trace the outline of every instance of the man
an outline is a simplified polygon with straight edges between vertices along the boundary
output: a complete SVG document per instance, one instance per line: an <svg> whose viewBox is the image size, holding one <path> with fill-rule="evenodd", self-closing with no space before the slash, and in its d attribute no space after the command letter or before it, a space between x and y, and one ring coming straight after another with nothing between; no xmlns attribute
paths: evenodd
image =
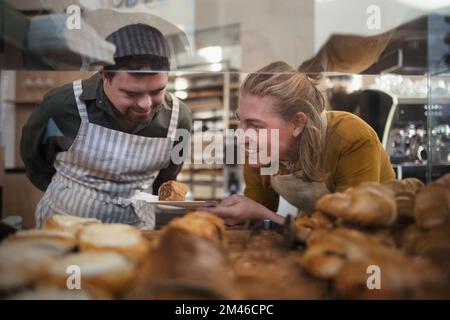
<svg viewBox="0 0 450 320"><path fill-rule="evenodd" d="M43 100L34 111L23 129L21 144L21 155L26 167L27 175L33 184L45 192L36 209L36 220L39 227L46 218L58 213L97 218L107 223L125 223L146 228L154 228L154 207L133 200L133 196L142 191L153 189L154 194L162 182L176 178L181 166L170 162L170 152L173 147L176 129L182 128L190 131L192 120L189 109L171 94L166 93L170 56L168 43L159 30L144 24L126 25L105 38L116 46L114 57L115 65L107 66L87 80L74 82L55 89L46 94Z"/></svg>

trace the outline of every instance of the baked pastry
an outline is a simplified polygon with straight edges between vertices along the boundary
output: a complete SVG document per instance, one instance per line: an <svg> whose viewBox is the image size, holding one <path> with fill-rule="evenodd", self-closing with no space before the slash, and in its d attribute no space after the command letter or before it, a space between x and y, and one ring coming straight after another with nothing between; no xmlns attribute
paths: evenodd
<svg viewBox="0 0 450 320"><path fill-rule="evenodd" d="M450 173L447 173L447 174L439 178L433 182L444 186L448 188L450 188Z"/></svg>
<svg viewBox="0 0 450 320"><path fill-rule="evenodd" d="M182 217L174 219L163 229L163 231L173 229L180 230L190 234L210 240L221 244L225 246L227 245L227 241L225 225L222 219L215 215L211 213L200 211L195 211L187 214Z"/></svg>
<svg viewBox="0 0 450 320"><path fill-rule="evenodd" d="M420 227L428 229L442 225L450 221L450 188L448 187L442 182L431 183L422 188L420 192L417 194L414 207L414 217L416 222Z"/></svg>
<svg viewBox="0 0 450 320"><path fill-rule="evenodd" d="M31 229L17 232L6 239L5 242L20 242L24 243L29 242L34 246L45 247L51 250L61 251L61 253L65 253L72 250L76 248L78 242L75 236L71 232L55 230L47 230Z"/></svg>
<svg viewBox="0 0 450 320"><path fill-rule="evenodd" d="M400 246L406 250L406 251L410 251L411 248L415 241L419 236L423 235L425 231L416 224L411 224L405 228L402 233L400 239Z"/></svg>
<svg viewBox="0 0 450 320"><path fill-rule="evenodd" d="M329 217L320 211L316 211L310 216L300 217L294 220L293 228L295 236L295 240L300 243L305 243L313 230L321 228L330 229L335 226L333 220Z"/></svg>
<svg viewBox="0 0 450 320"><path fill-rule="evenodd" d="M383 186L390 189L391 190L396 194L400 192L408 191L413 193L414 194L415 194L420 191L420 189L424 186L423 182L416 178L405 178L407 179L399 180L390 180L382 183Z"/></svg>
<svg viewBox="0 0 450 320"><path fill-rule="evenodd" d="M80 231L79 235L80 251L108 251L117 252L137 262L141 261L147 253L149 248L149 243L142 235L141 231L137 228L123 224L94 224L86 227Z"/></svg>
<svg viewBox="0 0 450 320"><path fill-rule="evenodd" d="M446 224L432 229L423 231L419 234L412 240L410 245L408 249L410 253L417 255L431 255L436 252L440 252L442 253L446 252L450 255L450 224Z"/></svg>
<svg viewBox="0 0 450 320"><path fill-rule="evenodd" d="M13 295L7 297L8 300L107 300L112 299L112 296L96 288L90 288L86 289L84 283L82 288L78 290L70 290L66 288L52 287L42 287L31 289L25 290Z"/></svg>
<svg viewBox="0 0 450 320"><path fill-rule="evenodd" d="M170 228L161 233L159 240L156 245L150 252L149 258L145 261L135 288L130 292L127 298L132 299L218 299L237 298L234 287L232 270L226 253L220 244L176 228Z"/></svg>
<svg viewBox="0 0 450 320"><path fill-rule="evenodd" d="M444 275L435 266L425 259L410 257L396 249L382 254L368 256L366 259L355 261L350 261L344 264L334 280L333 286L336 294L339 298L354 299L410 299L433 298L443 298L442 293L447 290L447 282ZM370 290L368 287L369 278L375 271L378 266L380 273L380 288ZM373 270L368 269L372 265Z"/></svg>
<svg viewBox="0 0 450 320"><path fill-rule="evenodd" d="M385 250L389 249L382 245L377 239L373 237L358 231L344 228L337 228L332 230L319 229L312 232L307 242L308 247L302 258L302 264L307 272L319 278L330 279L334 278L347 261L355 261L364 259L373 252Z"/></svg>
<svg viewBox="0 0 450 320"><path fill-rule="evenodd" d="M100 220L93 218L87 218L75 216L67 215L54 215L46 220L43 224L42 228L50 230L58 230L71 232L76 235L82 228L88 225L95 224L100 224L101 222Z"/></svg>
<svg viewBox="0 0 450 320"><path fill-rule="evenodd" d="M158 194L159 200L164 201L184 201L186 195L188 191L188 187L184 184L173 180L165 182L159 187Z"/></svg>
<svg viewBox="0 0 450 320"><path fill-rule="evenodd" d="M32 283L43 276L45 273L45 269L51 265L56 259L61 256L61 251L53 248L45 247L37 245L30 241L8 241L0 244L0 293L7 293L17 289L22 288Z"/></svg>
<svg viewBox="0 0 450 320"><path fill-rule="evenodd" d="M42 285L53 285L61 287L65 287L68 279L67 268L73 265L80 267L81 283L81 288L85 284L94 288L98 287L103 290L114 295L125 291L132 286L136 275L135 264L124 256L118 253L112 252L79 252L81 253L70 254L54 263L47 270L46 277L42 281Z"/></svg>
<svg viewBox="0 0 450 320"><path fill-rule="evenodd" d="M413 216L413 211L415 199L416 195L424 185L419 179L415 178L408 178L401 180L392 180L382 183L383 186L393 191L397 206L397 212L399 216L405 216L412 219L414 215Z"/></svg>
<svg viewBox="0 0 450 320"><path fill-rule="evenodd" d="M316 203L316 210L321 211L338 219L367 226L387 226L391 225L396 221L397 215L397 208L393 192L378 183L367 182L361 184L356 187L347 189L344 193L336 193L328 194L320 198Z"/></svg>

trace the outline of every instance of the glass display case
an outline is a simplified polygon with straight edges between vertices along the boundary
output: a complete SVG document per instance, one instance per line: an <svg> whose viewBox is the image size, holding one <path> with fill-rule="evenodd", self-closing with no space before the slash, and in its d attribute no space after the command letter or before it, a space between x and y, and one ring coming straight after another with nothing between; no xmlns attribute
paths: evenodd
<svg viewBox="0 0 450 320"><path fill-rule="evenodd" d="M64 215L97 217L105 223L147 224L144 229L165 228L169 232L139 232L160 246L149 269L163 280L151 298L180 297L266 299L375 298L394 299L449 298L450 242L448 202L450 163L450 0L132 0L0 0L0 193L2 197L0 218L19 215L24 229L36 228L40 209ZM190 190L168 206L152 197L151 206L135 196L157 194L162 181L179 180L178 191ZM367 277L373 265L383 271L383 291L371 290ZM85 137L77 131L89 126L94 124L85 147L89 154L72 152L72 145ZM162 79L159 88L125 87L155 74ZM186 208L201 208L202 212L174 223L179 233L171 238L170 220L187 214ZM317 229L321 246L317 258L308 239ZM308 266L305 257L329 262L334 268ZM72 249L55 258L85 250L76 235ZM264 151L268 162L242 163ZM148 149L143 138L156 138L158 149ZM117 37L111 35L130 26L139 30ZM116 87L111 84L117 74L130 78ZM238 275L238 290L224 275ZM239 137L244 128L262 135ZM0 258L0 269L13 273L21 269L15 266L4 269ZM276 170L269 174L258 174L276 163ZM151 42L141 32L151 26ZM108 231L105 243L118 244ZM231 273L223 261L229 258L234 269ZM265 129L277 132L268 139ZM176 195L176 182L168 188ZM247 114L241 114L246 97ZM61 188L50 194L48 186ZM266 81L275 79L276 85L268 86ZM222 288L234 288L222 296ZM203 286L212 279L215 287ZM178 239L186 231L186 242ZM54 198L60 208L50 205ZM0 273L0 299L3 293ZM180 278L191 280L180 285ZM172 276L167 286L165 275Z"/></svg>

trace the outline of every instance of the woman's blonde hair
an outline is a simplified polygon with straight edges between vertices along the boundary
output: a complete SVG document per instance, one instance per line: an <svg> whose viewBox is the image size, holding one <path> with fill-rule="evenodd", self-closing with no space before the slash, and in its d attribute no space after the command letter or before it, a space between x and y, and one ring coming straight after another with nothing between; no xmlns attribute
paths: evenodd
<svg viewBox="0 0 450 320"><path fill-rule="evenodd" d="M301 169L306 179L310 181L323 181L325 178L323 167L323 152L324 148L322 140L322 127L321 114L325 109L325 101L323 96L317 88L317 80L303 73L300 73L284 62L275 62L266 66L254 73L248 75L242 84L240 91L241 96L252 95L261 97L268 96L275 98L275 111L286 121L293 119L294 115L299 112L303 112L307 118L304 129L299 137L299 153L298 160L293 165L296 170Z"/></svg>

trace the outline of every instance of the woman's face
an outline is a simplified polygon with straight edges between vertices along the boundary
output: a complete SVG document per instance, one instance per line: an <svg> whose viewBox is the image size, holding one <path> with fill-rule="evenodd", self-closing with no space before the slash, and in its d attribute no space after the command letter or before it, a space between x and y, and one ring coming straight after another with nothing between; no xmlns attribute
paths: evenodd
<svg viewBox="0 0 450 320"><path fill-rule="evenodd" d="M297 158L298 143L298 134L294 122L284 120L275 110L274 105L275 99L269 96L260 97L252 95L245 95L240 97L238 109L236 111L236 115L239 121L239 128L245 132L245 139L243 139L246 155L256 154L258 160L261 159L260 155L272 157L272 153L278 148L279 160L293 160ZM250 166L259 167L263 164L259 160L258 163L250 163ZM272 134L278 129L278 138ZM257 132L253 136L252 132Z"/></svg>

